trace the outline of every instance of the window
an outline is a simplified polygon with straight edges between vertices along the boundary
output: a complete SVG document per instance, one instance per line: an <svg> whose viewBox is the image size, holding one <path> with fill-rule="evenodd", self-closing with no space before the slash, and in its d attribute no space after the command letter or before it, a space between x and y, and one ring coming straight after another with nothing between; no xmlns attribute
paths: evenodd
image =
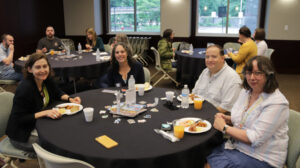
<svg viewBox="0 0 300 168"><path fill-rule="evenodd" d="M110 22L110 32L160 32L160 0L110 0L109 6L110 12L109 10Z"/></svg>
<svg viewBox="0 0 300 168"><path fill-rule="evenodd" d="M252 33L258 27L259 21L259 12L260 0L198 0L197 27L197 34L215 35L228 34L238 34L240 27L245 25L250 28Z"/></svg>

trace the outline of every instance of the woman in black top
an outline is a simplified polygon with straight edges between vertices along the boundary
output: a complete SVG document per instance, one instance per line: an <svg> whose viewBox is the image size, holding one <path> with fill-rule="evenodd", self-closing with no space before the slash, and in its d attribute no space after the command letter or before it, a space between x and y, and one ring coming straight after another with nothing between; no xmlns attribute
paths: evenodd
<svg viewBox="0 0 300 168"><path fill-rule="evenodd" d="M128 81L131 75L133 75L135 79L135 83L145 83L145 79L144 75L143 66L132 58L132 52L128 45L125 44L120 42L120 43L115 44L112 51L112 55L111 66L108 71L107 76L107 81L108 86L113 87L117 84L115 83L120 83L122 87L123 86L128 86Z"/></svg>
<svg viewBox="0 0 300 168"><path fill-rule="evenodd" d="M40 53L36 53L31 55L28 61L26 62L24 70L24 78L17 88L13 101L13 105L11 113L7 124L6 133L10 139L10 141L15 147L29 152L34 152L31 144L38 141L38 137L31 135L32 132L35 128L36 119L43 117L48 117L53 119L57 119L61 117L61 113L56 110L51 109L47 110L48 105L56 100L60 100L67 101L80 104L82 100L78 97L72 98L60 90L51 78L51 68L47 58L44 54Z"/></svg>

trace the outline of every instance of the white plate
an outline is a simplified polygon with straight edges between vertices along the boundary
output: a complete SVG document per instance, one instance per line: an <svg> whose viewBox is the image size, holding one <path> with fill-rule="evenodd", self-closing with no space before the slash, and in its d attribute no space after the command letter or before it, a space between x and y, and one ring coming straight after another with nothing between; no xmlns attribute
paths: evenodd
<svg viewBox="0 0 300 168"><path fill-rule="evenodd" d="M210 122L206 120L203 120L203 122L207 124L207 126L202 128L200 131L194 131L196 132L190 131L189 130L190 126L185 127L184 130L185 132L193 134L197 134L209 131L210 130L212 126ZM178 120L176 120L174 124L177 125L182 122L189 120L191 120L195 122L195 121L200 120L200 118L190 117L185 117L187 118L182 118Z"/></svg>
<svg viewBox="0 0 300 168"><path fill-rule="evenodd" d="M153 86L149 84L149 87L145 88L144 91L148 91L152 90ZM135 87L138 88L138 86L142 85L146 85L144 84L135 84ZM138 91L138 89L135 90Z"/></svg>
<svg viewBox="0 0 300 168"><path fill-rule="evenodd" d="M62 103L64 104L60 104L56 106L56 108L63 107L65 107L69 105L75 106L79 106L79 110L77 111L71 112L70 110L66 110L65 113L61 114L63 115L66 114L67 115L71 115L75 114L79 112L83 109L83 106L81 104L71 103Z"/></svg>

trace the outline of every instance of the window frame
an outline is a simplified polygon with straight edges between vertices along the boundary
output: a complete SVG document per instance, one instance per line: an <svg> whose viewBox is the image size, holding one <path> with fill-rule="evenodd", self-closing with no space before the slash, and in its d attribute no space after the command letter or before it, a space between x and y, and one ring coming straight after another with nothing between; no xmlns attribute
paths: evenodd
<svg viewBox="0 0 300 168"><path fill-rule="evenodd" d="M161 33L161 28L160 26L160 31L158 32L137 32L136 18L137 16L136 12L137 8L136 4L136 0L134 0L134 31L111 31L111 16L110 1L112 0L108 0L107 8L108 10L108 33L106 34L111 35L115 35L119 33L124 33L128 35L160 35ZM161 6L160 9L161 11Z"/></svg>
<svg viewBox="0 0 300 168"><path fill-rule="evenodd" d="M199 23L198 25L199 15L199 10L198 6L199 0L196 0L196 22L195 20L196 25L195 36L200 37L198 36L215 37L239 37L239 34L228 34L228 32L229 12L227 12L226 16L227 20L226 21L226 33L199 33L198 31ZM255 27L260 27L261 11L262 6L262 2L261 0L257 0L259 1L257 12L258 13L257 18L257 26ZM230 0L227 0L227 11L229 11Z"/></svg>

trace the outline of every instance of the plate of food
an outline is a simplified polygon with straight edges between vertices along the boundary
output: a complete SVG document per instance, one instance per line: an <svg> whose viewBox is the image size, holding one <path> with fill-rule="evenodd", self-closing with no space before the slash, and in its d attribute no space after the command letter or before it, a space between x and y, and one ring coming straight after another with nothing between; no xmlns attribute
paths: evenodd
<svg viewBox="0 0 300 168"><path fill-rule="evenodd" d="M83 49L82 52L92 52L94 50L90 49Z"/></svg>
<svg viewBox="0 0 300 168"><path fill-rule="evenodd" d="M137 91L138 91L138 87L142 85L144 85L144 91L148 91L152 90L153 86L152 88L152 84L151 86L149 82L145 82L144 84L135 84L136 90Z"/></svg>
<svg viewBox="0 0 300 168"><path fill-rule="evenodd" d="M212 126L210 122L206 120L202 120L201 118L189 117L185 118L182 118L178 120L175 121L174 125L181 125L185 127L184 130L185 132L193 134L197 134L209 131L210 130Z"/></svg>
<svg viewBox="0 0 300 168"><path fill-rule="evenodd" d="M202 97L198 95L193 94L189 94L189 104L193 104L194 103L194 99L197 98L202 98L204 101L203 97ZM182 101L182 97L180 94L178 97L177 95L177 100L181 102Z"/></svg>
<svg viewBox="0 0 300 168"><path fill-rule="evenodd" d="M57 109L62 115L66 114L67 115L71 115L75 114L79 112L83 109L83 106L79 104L73 103L65 103L57 105L55 109Z"/></svg>

